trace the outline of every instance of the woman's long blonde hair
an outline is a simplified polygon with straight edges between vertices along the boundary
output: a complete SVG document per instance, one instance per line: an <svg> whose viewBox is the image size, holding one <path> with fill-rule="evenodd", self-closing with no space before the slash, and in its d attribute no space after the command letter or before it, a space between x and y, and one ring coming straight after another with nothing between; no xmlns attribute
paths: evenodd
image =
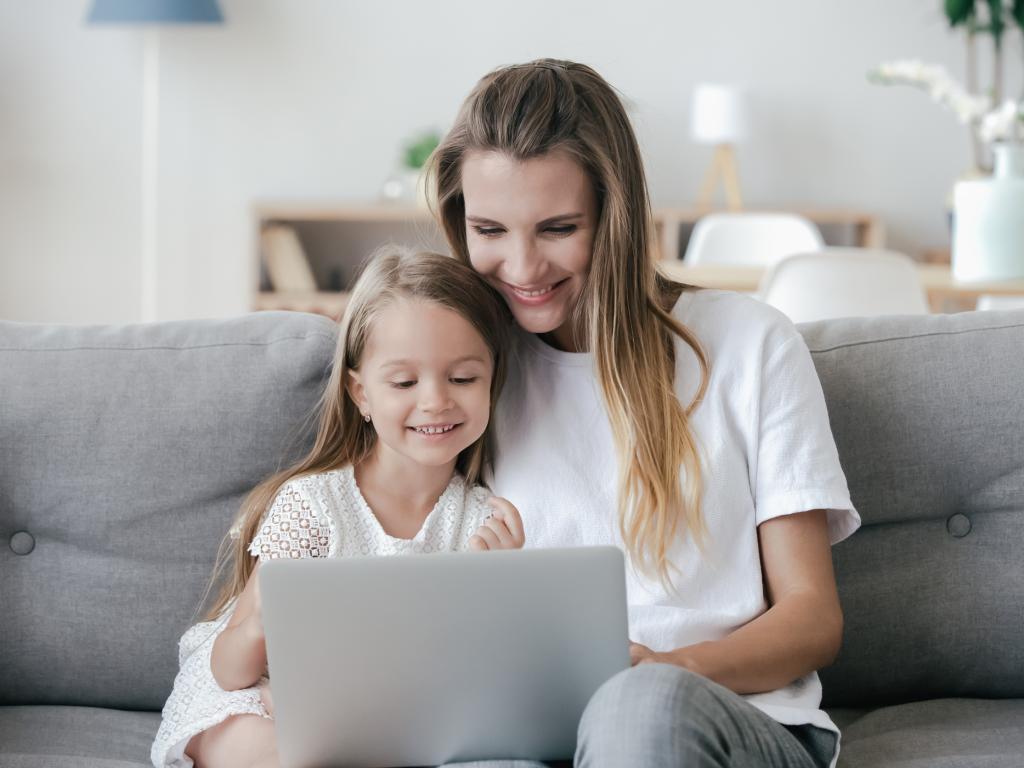
<svg viewBox="0 0 1024 768"><path fill-rule="evenodd" d="M676 535L692 534L701 547L706 531L701 509L702 480L700 454L688 421L707 388L708 359L695 335L670 315L665 306L686 287L670 282L655 269L649 197L640 152L623 105L611 86L591 67L567 61L545 59L499 69L485 76L466 99L453 126L430 159L430 188L436 192L436 215L455 255L469 263L460 165L468 151L496 151L521 162L557 151L566 152L586 171L594 186L598 203L598 220L588 278L570 319L578 345L594 353L598 377L610 420L619 464L618 502L620 531L634 567L667 583L672 565L667 554ZM702 378L694 401L684 407L675 393L674 337L679 337L697 354Z"/></svg>
<svg viewBox="0 0 1024 768"><path fill-rule="evenodd" d="M481 335L490 352L493 366L490 394L491 418L506 375L506 341L510 320L505 302L472 269L449 256L432 253L418 253L395 246L386 246L371 255L352 292L341 322L332 370L318 406L319 422L313 447L305 457L292 466L273 475L254 488L242 504L228 535L221 544L210 588L222 572L231 571L204 619L215 619L244 588L256 563L246 550L262 520L284 483L294 478L357 464L370 456L377 439L373 424L365 421L345 386L349 371L357 370L375 319L381 310L400 299L413 299L437 304L458 313ZM469 484L478 484L493 455L490 425L479 439L460 453L455 466Z"/></svg>

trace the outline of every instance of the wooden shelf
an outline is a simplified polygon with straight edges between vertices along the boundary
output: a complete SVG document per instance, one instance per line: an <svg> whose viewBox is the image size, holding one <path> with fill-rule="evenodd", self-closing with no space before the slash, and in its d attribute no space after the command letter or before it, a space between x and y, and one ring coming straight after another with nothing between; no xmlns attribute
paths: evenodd
<svg viewBox="0 0 1024 768"><path fill-rule="evenodd" d="M280 223L296 229L320 291L310 295L284 295L273 292L265 276L254 290L253 309L295 309L318 312L334 317L342 312L344 291L350 287L358 266L374 249L387 242L394 242L420 249L447 252L447 245L427 207L401 204L309 199L301 200L259 201L252 206L258 244L263 228ZM771 209L801 215L818 225L827 244L883 248L885 241L884 223L874 215L860 211L818 209L798 206ZM667 262L678 262L683 256L690 233L698 220L713 209L688 206L660 206L652 211L659 256ZM769 210L753 208L744 211L761 212Z"/></svg>
<svg viewBox="0 0 1024 768"><path fill-rule="evenodd" d="M293 293L266 291L256 293L253 309L257 311L281 310L304 312L324 315L338 321L343 313L349 296L349 292L335 292Z"/></svg>

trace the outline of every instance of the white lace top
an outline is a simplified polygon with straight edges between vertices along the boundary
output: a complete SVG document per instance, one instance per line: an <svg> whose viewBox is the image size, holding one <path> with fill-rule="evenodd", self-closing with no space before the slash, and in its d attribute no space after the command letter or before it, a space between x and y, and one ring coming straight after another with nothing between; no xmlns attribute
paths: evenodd
<svg viewBox="0 0 1024 768"><path fill-rule="evenodd" d="M261 561L283 557L340 557L356 555L389 555L463 550L491 510L486 501L492 495L485 487L468 487L461 476L455 475L413 539L404 539L387 535L360 492L351 467L290 480L282 486L247 550ZM179 641L179 672L162 714L162 720L150 753L155 768L191 768L193 761L183 753L189 741L195 735L236 714L253 714L269 718L257 687L228 691L221 689L213 677L210 662L215 639L226 626L234 607L232 602L216 620L198 623L187 630Z"/></svg>
<svg viewBox="0 0 1024 768"><path fill-rule="evenodd" d="M351 467L289 481L283 486L249 547L249 552L262 561L280 557L335 557L357 555L388 555L462 550L490 511L485 501L492 494L484 487L467 488L462 476L455 475L415 537L408 539L393 537L385 532L360 492Z"/></svg>

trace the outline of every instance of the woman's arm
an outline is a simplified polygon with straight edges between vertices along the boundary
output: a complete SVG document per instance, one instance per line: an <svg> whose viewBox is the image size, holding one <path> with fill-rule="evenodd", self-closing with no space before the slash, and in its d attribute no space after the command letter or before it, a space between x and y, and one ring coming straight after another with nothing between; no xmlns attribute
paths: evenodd
<svg viewBox="0 0 1024 768"><path fill-rule="evenodd" d="M216 639L212 650L211 667L214 678L223 690L236 690L253 686L257 683L267 668L265 637L263 630L258 578L259 564L258 562L239 597L227 626Z"/></svg>
<svg viewBox="0 0 1024 768"><path fill-rule="evenodd" d="M784 687L796 679L832 663L837 655L841 644L843 620L834 577L825 510L816 510L769 519L757 527L766 595L770 608L762 615L719 640L700 643L665 653L656 653L636 643L631 647L633 663L655 662L674 663L692 670L740 694L764 692Z"/></svg>

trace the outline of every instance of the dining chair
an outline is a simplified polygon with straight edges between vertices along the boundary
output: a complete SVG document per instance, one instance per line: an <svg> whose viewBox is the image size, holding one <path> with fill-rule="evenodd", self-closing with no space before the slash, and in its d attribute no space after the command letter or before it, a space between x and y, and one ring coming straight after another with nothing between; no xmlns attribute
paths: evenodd
<svg viewBox="0 0 1024 768"><path fill-rule="evenodd" d="M806 218L790 213L709 213L698 220L688 242L683 262L690 265L703 264L745 265L768 267L790 254L820 250L826 246L818 228Z"/></svg>
<svg viewBox="0 0 1024 768"><path fill-rule="evenodd" d="M796 254L782 259L764 275L758 295L760 299L784 312L796 323L841 317L883 315L927 314L929 310L927 297L914 262L904 254L885 250L854 248L829 248L816 252Z"/></svg>
<svg viewBox="0 0 1024 768"><path fill-rule="evenodd" d="M977 301L976 309L980 311L1024 309L1024 296L1017 296L985 294L980 296Z"/></svg>

